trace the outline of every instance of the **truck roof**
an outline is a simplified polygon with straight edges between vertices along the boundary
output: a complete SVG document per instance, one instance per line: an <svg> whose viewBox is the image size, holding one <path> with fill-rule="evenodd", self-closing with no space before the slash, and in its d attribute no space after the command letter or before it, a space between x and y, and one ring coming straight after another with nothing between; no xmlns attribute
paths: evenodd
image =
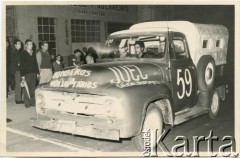
<svg viewBox="0 0 240 158"><path fill-rule="evenodd" d="M112 37L116 36L119 37L124 37L136 35L144 35L153 34L157 35L155 34L161 32L165 32L170 31L166 28L157 28L145 29L141 28L139 29L135 29L131 30L131 29L119 31L115 32L110 35Z"/></svg>
<svg viewBox="0 0 240 158"><path fill-rule="evenodd" d="M223 25L207 24L200 24L194 23L187 21L154 21L152 22L145 22L136 24L131 26L129 29L115 32L111 34L111 36L115 36L123 34L135 34L139 33L139 34L143 33L152 32L159 32L174 31L181 32L187 35L190 33L196 33L196 32L199 28L216 29L224 30L225 31L220 31L224 34L226 34L227 30L226 27L222 26Z"/></svg>

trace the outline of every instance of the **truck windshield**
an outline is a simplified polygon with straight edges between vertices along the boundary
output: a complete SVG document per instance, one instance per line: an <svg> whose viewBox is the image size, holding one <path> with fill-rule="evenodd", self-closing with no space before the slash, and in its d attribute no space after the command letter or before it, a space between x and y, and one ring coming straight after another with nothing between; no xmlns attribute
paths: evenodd
<svg viewBox="0 0 240 158"><path fill-rule="evenodd" d="M165 36L136 36L138 37L134 37L114 38L109 38L106 43L108 58L163 58L165 54L166 44L166 40Z"/></svg>

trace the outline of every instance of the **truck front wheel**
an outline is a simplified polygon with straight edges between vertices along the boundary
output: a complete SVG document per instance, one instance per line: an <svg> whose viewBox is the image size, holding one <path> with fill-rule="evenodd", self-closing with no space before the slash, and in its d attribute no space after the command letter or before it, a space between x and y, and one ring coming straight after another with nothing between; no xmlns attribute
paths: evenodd
<svg viewBox="0 0 240 158"><path fill-rule="evenodd" d="M198 86L199 90L204 91L209 91L213 88L213 84L215 79L215 64L214 59L210 56L203 56L199 61L197 66L197 70Z"/></svg>
<svg viewBox="0 0 240 158"><path fill-rule="evenodd" d="M143 126L140 134L132 138L133 143L136 148L140 151L143 151L144 145L144 139L142 138L146 137L144 135L149 129L155 132L157 132L156 137L157 138L159 137L162 132L163 126L163 120L161 111L156 108L154 103L152 103L147 110L147 111L144 122L143 121ZM150 140L151 141L156 143L152 144L151 145L155 147L157 145L155 139L154 141ZM150 138L151 140L151 137Z"/></svg>

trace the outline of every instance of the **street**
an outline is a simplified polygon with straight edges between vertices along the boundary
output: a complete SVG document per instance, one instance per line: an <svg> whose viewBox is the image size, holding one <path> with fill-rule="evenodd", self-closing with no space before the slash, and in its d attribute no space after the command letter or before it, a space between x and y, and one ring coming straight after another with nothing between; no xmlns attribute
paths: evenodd
<svg viewBox="0 0 240 158"><path fill-rule="evenodd" d="M35 107L25 108L23 104L15 104L14 99L14 92L13 90L7 100L7 116L8 120L7 127L7 152L79 152L83 151L88 152L128 152L137 151L133 145L130 139L126 139L119 141L112 141L102 140L80 136L74 136L67 134L43 130L35 128L31 126L31 119L36 117ZM193 136L209 136L211 129L214 136L218 136L219 140L214 142L214 151L218 151L219 146L223 145L222 138L227 135L230 136L234 136L234 105L233 98L228 94L226 100L222 104L218 118L214 120L211 120L205 115L199 117L179 125L171 129L166 138L164 138L163 142L169 150L178 142L175 140L177 136L185 136L189 141L189 151L193 151ZM207 141L203 141L199 143L199 151L207 151Z"/></svg>

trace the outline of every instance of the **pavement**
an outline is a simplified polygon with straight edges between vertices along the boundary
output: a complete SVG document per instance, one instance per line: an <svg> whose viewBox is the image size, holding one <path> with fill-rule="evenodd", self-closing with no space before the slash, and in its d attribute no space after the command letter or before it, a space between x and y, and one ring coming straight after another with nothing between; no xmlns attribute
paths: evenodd
<svg viewBox="0 0 240 158"><path fill-rule="evenodd" d="M137 152L130 139L124 139L120 141L110 141L80 136L74 136L70 134L61 133L38 129L31 126L31 119L36 117L35 107L25 108L24 104L15 104L14 99L14 92L11 92L7 100L7 118L9 119L7 125L7 152L84 152ZM214 135L219 137L219 141L214 141L214 151L218 151L219 147L223 144L222 138L227 135L230 136L234 136L234 102L233 95L228 95L226 101L223 102L220 111L219 116L214 120L209 119L206 115L201 116L192 120L188 121L173 128L165 127L171 130L163 141L167 148L170 149L177 143L180 144L176 140L178 136L185 136L189 141L189 151L194 150L194 136L209 136L211 129ZM207 151L207 141L203 141L199 143L199 151Z"/></svg>

